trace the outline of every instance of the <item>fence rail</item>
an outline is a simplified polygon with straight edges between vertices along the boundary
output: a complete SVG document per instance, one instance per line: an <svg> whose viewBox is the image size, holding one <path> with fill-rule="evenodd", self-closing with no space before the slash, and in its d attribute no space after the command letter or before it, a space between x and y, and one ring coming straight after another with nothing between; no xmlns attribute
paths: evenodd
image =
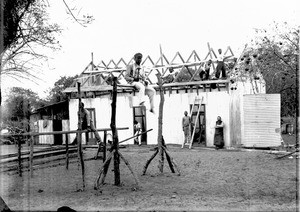
<svg viewBox="0 0 300 212"><path fill-rule="evenodd" d="M48 135L63 134L80 133L91 132L88 130L71 130L69 131L62 131L44 132L39 133L37 132L29 132L18 134L0 134L0 139L1 137L18 136L31 136ZM96 129L96 131L111 131L111 129L109 128L99 128L101 129ZM128 127L125 127L121 128L117 128L117 130L125 130L129 129Z"/></svg>
<svg viewBox="0 0 300 212"><path fill-rule="evenodd" d="M90 132L90 130L71 130L67 131L63 131L43 132L40 133L36 132L29 132L18 134L0 134L0 138L12 136L29 136L31 137L30 142L29 161L30 173L32 177L33 175L33 162L34 154L33 156L34 151L33 146L34 148L34 138L35 136L46 135L65 134L65 135L73 133L81 133ZM19 140L18 147L18 156L19 166L18 164L19 175L22 176L22 168L21 147L20 142ZM68 170L69 160L69 149L68 142L66 139L66 167ZM107 131L111 131L111 128L99 128L101 129L96 129L96 131L103 131L106 135ZM103 156L105 159L106 155L106 138L104 141L104 145ZM117 130L127 130L130 128L126 127L120 127L122 128L117 128Z"/></svg>

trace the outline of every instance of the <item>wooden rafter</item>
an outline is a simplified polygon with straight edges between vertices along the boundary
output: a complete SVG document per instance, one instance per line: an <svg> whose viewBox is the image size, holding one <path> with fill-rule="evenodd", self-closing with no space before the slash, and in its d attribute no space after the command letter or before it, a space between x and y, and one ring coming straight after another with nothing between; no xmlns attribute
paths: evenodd
<svg viewBox="0 0 300 212"><path fill-rule="evenodd" d="M115 63L113 59L111 59L107 65L108 70L110 68L117 68L117 64ZM110 67L111 64L115 65L112 67Z"/></svg>
<svg viewBox="0 0 300 212"><path fill-rule="evenodd" d="M149 60L152 65L154 65L154 63L150 56L148 55L144 60L142 63L143 66L146 62L147 61Z"/></svg>
<svg viewBox="0 0 300 212"><path fill-rule="evenodd" d="M122 57L117 63L117 68L121 68L119 66L121 62L126 66L128 65Z"/></svg>
<svg viewBox="0 0 300 212"><path fill-rule="evenodd" d="M155 77L153 79L154 74L159 72L163 78L169 73L170 69L174 69L178 73L173 82L176 81L183 71L186 71L190 76L189 82L194 81L196 76L199 74L204 63L208 61L209 59L213 61L212 65L215 73L216 67L215 68L217 56L214 51L207 42L208 52L203 60L202 60L194 49L185 61L182 55L177 51L175 55L170 61L161 51L160 57L155 64L152 59L148 54L142 62L142 64L147 70L145 74L147 79L151 84L156 83ZM122 58L117 61L111 60L106 64L102 59L96 67L91 61L86 68L82 72L80 77L79 77L83 87L88 86L98 86L100 81L100 85L105 85L110 83L109 80L113 77L117 77L119 83L125 80L125 73L127 65L132 63L133 58L132 57L128 63ZM233 56L233 53L229 45L225 52L227 55L230 51L231 56ZM195 70L195 72L190 71L192 66ZM89 80L90 77L94 77L96 80ZM94 69L90 69L91 65L93 65ZM71 86L75 87L75 81Z"/></svg>
<svg viewBox="0 0 300 212"><path fill-rule="evenodd" d="M194 55L194 62L196 57L197 58L199 62L201 60L199 56L198 55L194 49L186 61L186 63L190 62L190 60Z"/></svg>

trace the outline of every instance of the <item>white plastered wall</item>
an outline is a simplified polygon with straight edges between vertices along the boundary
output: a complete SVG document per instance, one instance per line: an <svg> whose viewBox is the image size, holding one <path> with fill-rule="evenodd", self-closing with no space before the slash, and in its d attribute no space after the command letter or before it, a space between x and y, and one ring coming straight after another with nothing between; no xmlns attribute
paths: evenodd
<svg viewBox="0 0 300 212"><path fill-rule="evenodd" d="M182 144L184 137L182 129L182 119L184 111L190 111L190 105L192 105L197 94L196 92L190 93L185 93L185 91L180 91L178 94L174 92L170 95L168 90L164 96L165 97L163 119L163 134L166 144ZM207 146L213 146L214 132L214 126L218 115L221 116L225 124L224 133L225 146L230 146L229 137L229 94L225 91L220 91L218 92L199 92L198 97L204 96L202 104L206 104L206 126ZM137 97L130 94L118 94L116 114L116 121L117 127L127 127L130 129L126 130L118 131L119 135L119 141L132 136L133 132L133 110L131 104L136 105ZM110 94L99 98L82 99L82 101L85 105L86 108L95 108L96 118L96 124L97 128L110 128L111 112L111 105ZM147 130L153 129L147 136L147 144L153 145L157 144L158 120L160 97L157 91L155 98L155 114L151 113L147 110L146 114L147 122ZM78 121L77 113L78 109L78 99L71 99L69 104L70 118L70 130L76 130ZM122 144L133 144L133 139L130 139ZM148 99L145 104L147 109L150 109ZM75 139L75 134L71 134L71 141ZM103 132L100 132L100 136L103 140ZM85 143L85 136L83 136L83 143Z"/></svg>
<svg viewBox="0 0 300 212"><path fill-rule="evenodd" d="M122 95L118 95L116 113L116 127L120 128L127 127L130 129L126 130L122 130L118 131L119 139L120 141L131 136L132 136L133 128L132 124L133 122L133 115L132 108L129 107L128 95L124 94L120 94ZM106 95L99 98L95 98L81 99L86 108L95 108L96 124L96 129L103 128L110 128L111 116L111 102L110 95ZM69 103L70 119L70 130L76 130L78 125L78 118L77 114L78 108L78 99L71 99ZM102 140L104 136L104 132L100 131L99 134ZM71 142L73 141L76 135L71 133ZM85 134L82 137L84 145L86 143ZM107 132L111 134L111 131Z"/></svg>

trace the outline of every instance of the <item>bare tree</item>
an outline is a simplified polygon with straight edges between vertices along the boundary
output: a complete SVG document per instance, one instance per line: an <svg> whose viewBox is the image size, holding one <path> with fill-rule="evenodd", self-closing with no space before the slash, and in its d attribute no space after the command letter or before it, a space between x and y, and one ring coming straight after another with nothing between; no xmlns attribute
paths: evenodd
<svg viewBox="0 0 300 212"><path fill-rule="evenodd" d="M55 36L62 31L58 25L49 23L48 16L46 12L47 4L42 1L32 1L28 0L27 4L22 11L21 15L15 15L16 17L17 26L15 34L11 33L12 38L6 38L7 41L4 46L4 50L2 53L2 69L1 74L16 79L29 79L31 80L36 78L34 71L36 66L34 60L47 59L47 56L34 50L38 47L45 47L53 49L57 49L60 47L55 37ZM21 11L11 10L15 13L19 14ZM13 31L8 27L6 31ZM10 20L8 16L5 20ZM5 15L8 11L4 11Z"/></svg>
<svg viewBox="0 0 300 212"><path fill-rule="evenodd" d="M0 6L0 21L1 25L0 48L0 84L1 82L1 76L12 78L19 80L23 79L32 80L38 79L36 72L40 70L37 62L48 60L48 55L44 54L45 49L56 50L60 48L59 42L57 41L56 37L62 30L59 25L50 22L47 12L47 8L50 7L48 0L36 1L38 0L2 0ZM93 16L85 15L80 20L74 13L78 9L74 7L70 8L67 2L63 0L64 5L67 9L67 12L75 21L83 26L92 22L93 20ZM1 83L0 85L0 106L1 104Z"/></svg>

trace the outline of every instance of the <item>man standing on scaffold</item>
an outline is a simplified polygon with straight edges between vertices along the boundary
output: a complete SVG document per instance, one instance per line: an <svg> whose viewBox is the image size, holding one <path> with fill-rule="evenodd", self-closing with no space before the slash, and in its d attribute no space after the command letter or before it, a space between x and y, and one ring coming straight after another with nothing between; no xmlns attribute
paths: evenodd
<svg viewBox="0 0 300 212"><path fill-rule="evenodd" d="M154 97L155 91L153 87L149 85L148 81L145 80L145 74L144 69L141 65L142 59L142 54L137 52L134 56L134 63L127 66L126 75L125 73L125 78L129 84L134 86L139 91L138 96L140 106L141 105L143 105L145 101L144 100L145 94L149 97L150 103L150 112L154 113Z"/></svg>

